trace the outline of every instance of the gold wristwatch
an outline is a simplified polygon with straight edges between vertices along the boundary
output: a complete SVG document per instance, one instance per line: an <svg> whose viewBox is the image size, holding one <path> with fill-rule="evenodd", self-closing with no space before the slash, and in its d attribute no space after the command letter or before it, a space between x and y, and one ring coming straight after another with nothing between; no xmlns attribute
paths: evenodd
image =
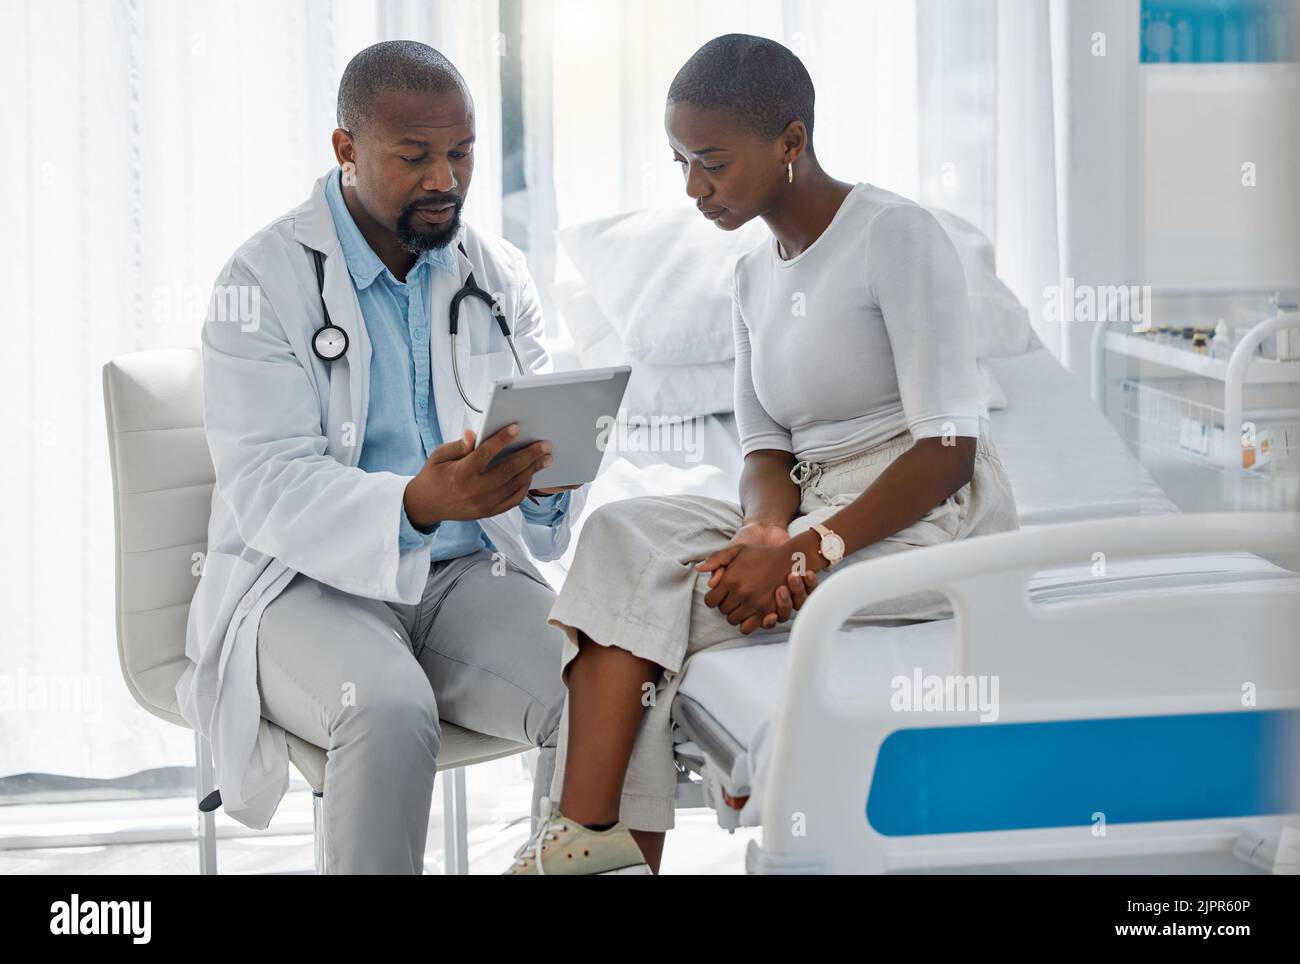
<svg viewBox="0 0 1300 964"><path fill-rule="evenodd" d="M841 537L824 525L814 523L810 528L820 536L819 552L832 567L844 558L845 543Z"/></svg>

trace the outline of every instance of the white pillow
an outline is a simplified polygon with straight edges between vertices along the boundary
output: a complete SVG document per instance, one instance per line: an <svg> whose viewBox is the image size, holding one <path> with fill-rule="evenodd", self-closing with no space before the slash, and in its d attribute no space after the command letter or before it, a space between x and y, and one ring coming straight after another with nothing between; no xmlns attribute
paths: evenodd
<svg viewBox="0 0 1300 964"><path fill-rule="evenodd" d="M734 357L731 312L732 282L735 262L742 254L767 241L769 231L759 218L733 232L724 232L702 219L692 207L644 210L591 221L557 231L557 237L630 358L658 365L686 365L723 361ZM993 244L969 222L939 208L930 208L956 247L966 276L979 358L1019 354L1037 347L1026 309L996 275Z"/></svg>
<svg viewBox="0 0 1300 964"><path fill-rule="evenodd" d="M703 219L692 207L644 210L596 220L558 231L556 236L631 358L657 365L686 365L725 361L734 357L731 306L734 264L742 254L764 242L769 232L759 218L733 232L724 232Z"/></svg>
<svg viewBox="0 0 1300 964"><path fill-rule="evenodd" d="M630 364L633 368L623 406L629 417L654 415L686 417L733 411L733 362L729 360L697 365L653 365L630 357L587 286L578 279L553 284L552 296L571 335L583 367L591 368Z"/></svg>
<svg viewBox="0 0 1300 964"><path fill-rule="evenodd" d="M580 368L593 368L629 364L633 369L624 403L629 415L669 415L686 417L734 411L734 361L696 365L658 366L640 362L627 356L615 331L603 314L587 286L578 279L557 282L552 288L553 297L573 342ZM1008 402L1005 392L983 360L977 363L981 396L989 411L1006 409Z"/></svg>
<svg viewBox="0 0 1300 964"><path fill-rule="evenodd" d="M1008 404L1008 399L1004 389L987 366L981 359L977 364L981 396L988 411L1004 410Z"/></svg>
<svg viewBox="0 0 1300 964"><path fill-rule="evenodd" d="M957 249L966 276L972 317L976 331L976 356L982 358L1021 354L1039 346L1032 329L1027 310L996 274L994 246L974 225L957 216L940 208L927 208L941 224Z"/></svg>
<svg viewBox="0 0 1300 964"><path fill-rule="evenodd" d="M684 418L731 412L734 408L734 362L727 361L695 366L655 366L633 360L625 408L629 416L654 415Z"/></svg>

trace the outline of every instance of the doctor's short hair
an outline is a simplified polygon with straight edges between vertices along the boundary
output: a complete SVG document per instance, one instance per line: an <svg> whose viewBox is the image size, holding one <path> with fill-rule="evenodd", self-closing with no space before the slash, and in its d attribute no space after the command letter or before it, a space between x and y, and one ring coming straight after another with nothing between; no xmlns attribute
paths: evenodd
<svg viewBox="0 0 1300 964"><path fill-rule="evenodd" d="M412 90L440 94L459 90L470 100L468 87L459 71L442 53L423 43L406 40L378 42L362 50L349 61L340 80L337 102L337 125L350 133L363 129L371 119L375 100L382 92L394 90Z"/></svg>
<svg viewBox="0 0 1300 964"><path fill-rule="evenodd" d="M686 103L735 115L766 140L776 138L794 119L803 121L811 143L814 117L814 87L809 73L796 55L780 43L765 38L744 34L727 34L710 40L692 55L673 80L667 98L669 102Z"/></svg>

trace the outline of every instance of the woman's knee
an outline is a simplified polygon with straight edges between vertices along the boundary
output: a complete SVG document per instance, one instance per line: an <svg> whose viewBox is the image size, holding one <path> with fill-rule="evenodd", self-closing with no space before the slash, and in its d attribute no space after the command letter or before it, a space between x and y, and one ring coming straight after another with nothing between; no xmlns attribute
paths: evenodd
<svg viewBox="0 0 1300 964"><path fill-rule="evenodd" d="M690 496L641 496L604 504L597 508L583 521L582 540L611 540L620 545L635 545L638 541L660 548L684 534L713 529L728 529L732 535L739 524L739 508L720 501Z"/></svg>
<svg viewBox="0 0 1300 964"><path fill-rule="evenodd" d="M610 528L626 528L636 520L657 517L662 509L662 498L655 496L640 496L607 503L598 507L588 515L584 522L584 534L589 531Z"/></svg>

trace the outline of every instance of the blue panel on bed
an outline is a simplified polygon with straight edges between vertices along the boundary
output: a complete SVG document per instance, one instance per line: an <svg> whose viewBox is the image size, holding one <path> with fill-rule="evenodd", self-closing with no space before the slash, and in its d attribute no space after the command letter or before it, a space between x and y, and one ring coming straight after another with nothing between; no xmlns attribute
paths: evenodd
<svg viewBox="0 0 1300 964"><path fill-rule="evenodd" d="M1300 710L1281 710L908 729L891 733L881 745L866 806L867 821L881 835L896 836L1089 825L1100 812L1108 824L1266 815L1298 811L1295 765L1300 747Z"/></svg>

